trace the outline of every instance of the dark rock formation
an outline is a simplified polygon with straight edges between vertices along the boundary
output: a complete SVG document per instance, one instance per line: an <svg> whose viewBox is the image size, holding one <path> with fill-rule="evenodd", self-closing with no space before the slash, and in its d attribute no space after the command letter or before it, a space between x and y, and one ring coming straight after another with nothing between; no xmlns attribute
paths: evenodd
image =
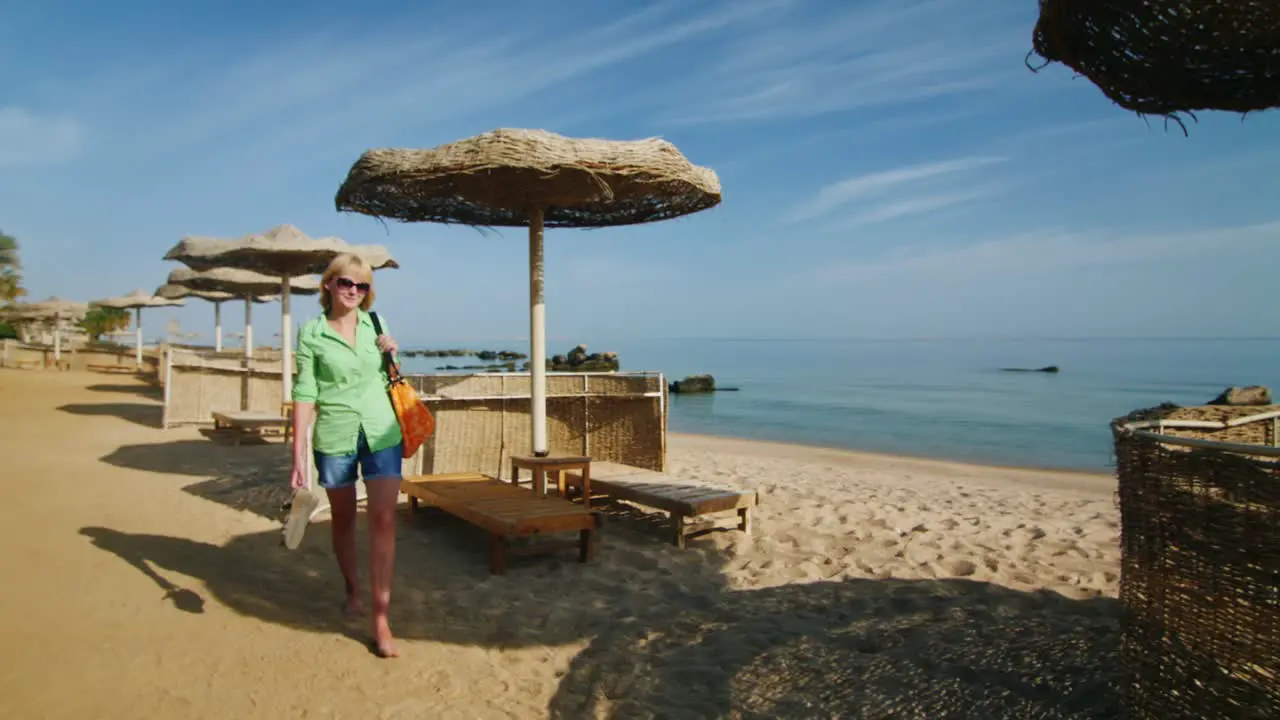
<svg viewBox="0 0 1280 720"><path fill-rule="evenodd" d="M707 393L712 393L717 391L714 377L708 373L701 375L694 375L688 376L682 380L674 381L670 383L668 388L671 393L686 394Z"/></svg>
<svg viewBox="0 0 1280 720"><path fill-rule="evenodd" d="M592 353L588 354L586 345L578 345L566 354L557 354L547 358L546 365L548 371L559 372L614 372L620 370L620 360L615 352ZM527 361L521 369L527 371L531 367Z"/></svg>
<svg viewBox="0 0 1280 720"><path fill-rule="evenodd" d="M458 371L459 370L479 370L489 372L515 372L515 362L509 362L501 364L469 365L460 366L452 365L437 366L436 370Z"/></svg>
<svg viewBox="0 0 1280 720"><path fill-rule="evenodd" d="M503 350L499 351L491 350L451 349L414 349L400 351L403 357L476 357L482 360L491 361L496 360L509 361L528 358L525 354L513 351Z"/></svg>
<svg viewBox="0 0 1280 720"><path fill-rule="evenodd" d="M1054 365L1037 368L1002 368L1003 371L1010 372L1029 372L1052 373L1060 373L1060 368Z"/></svg>
<svg viewBox="0 0 1280 720"><path fill-rule="evenodd" d="M1215 398L1206 404L1210 405L1247 406L1255 406L1270 405L1272 401L1271 390L1266 386L1254 386L1238 387L1232 386L1227 388Z"/></svg>

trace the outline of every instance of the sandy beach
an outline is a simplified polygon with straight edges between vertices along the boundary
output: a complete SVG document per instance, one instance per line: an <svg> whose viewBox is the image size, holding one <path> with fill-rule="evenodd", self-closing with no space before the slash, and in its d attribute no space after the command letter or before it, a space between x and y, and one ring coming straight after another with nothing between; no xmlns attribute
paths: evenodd
<svg viewBox="0 0 1280 720"><path fill-rule="evenodd" d="M280 443L234 447L213 443L193 428L159 430L159 393L127 376L0 370L0 439L6 460L6 501L0 504L0 572L0 718L576 718L621 717L1099 718L1116 716L1119 531L1112 476L1000 468L696 436L671 436L668 470L681 476L760 490L761 503L753 533L723 532L696 538L683 552L669 545L658 515L623 505L610 508L596 563L580 566L573 554L514 559L505 577L489 576L480 532L447 516L401 517L392 619L403 657L381 661L367 649L365 624L341 618L341 585L323 520L311 527L299 551L280 545L280 505L287 497L288 453Z"/></svg>

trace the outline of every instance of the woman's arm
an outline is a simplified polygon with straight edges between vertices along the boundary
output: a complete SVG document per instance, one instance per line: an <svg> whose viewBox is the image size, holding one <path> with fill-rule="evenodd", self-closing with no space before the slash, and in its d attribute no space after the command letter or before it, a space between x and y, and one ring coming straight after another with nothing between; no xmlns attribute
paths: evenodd
<svg viewBox="0 0 1280 720"><path fill-rule="evenodd" d="M301 402L295 401L293 412L293 460L295 467L300 468L305 467L307 462L307 444L309 437L308 432L315 415L314 402Z"/></svg>
<svg viewBox="0 0 1280 720"><path fill-rule="evenodd" d="M295 474L300 468L305 468L307 464L306 454L310 428L315 416L315 407L318 391L315 375L315 359L314 351L300 329L297 337L295 358L296 377L293 387L293 457Z"/></svg>

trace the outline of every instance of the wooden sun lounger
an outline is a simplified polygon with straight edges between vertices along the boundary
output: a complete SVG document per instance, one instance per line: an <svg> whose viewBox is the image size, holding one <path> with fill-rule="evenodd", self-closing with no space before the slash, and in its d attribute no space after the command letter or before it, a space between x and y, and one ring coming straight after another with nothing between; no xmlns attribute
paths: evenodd
<svg viewBox="0 0 1280 720"><path fill-rule="evenodd" d="M214 424L215 433L226 436L232 440L233 444L239 445L241 440L247 437L261 438L265 431L279 431L283 433L289 422L289 418L264 412L246 411L222 411L212 413Z"/></svg>
<svg viewBox="0 0 1280 720"><path fill-rule="evenodd" d="M455 473L407 477L402 480L401 490L410 497L410 514L422 504L438 508L488 532L489 540L490 572L496 575L505 574L507 553L529 554L559 548L561 544L516 550L509 547L509 540L514 537L578 531L579 562L589 562L594 558L600 515L559 496L539 497L531 490L478 473Z"/></svg>
<svg viewBox="0 0 1280 720"><path fill-rule="evenodd" d="M683 549L687 538L726 526L721 519L706 516L737 510L736 528L749 534L751 529L751 513L758 503L758 494L754 491L739 490L683 480L664 473L608 462L592 463L590 473L591 491L667 512L671 520L673 544ZM580 473L567 473L566 484L576 486L581 480Z"/></svg>

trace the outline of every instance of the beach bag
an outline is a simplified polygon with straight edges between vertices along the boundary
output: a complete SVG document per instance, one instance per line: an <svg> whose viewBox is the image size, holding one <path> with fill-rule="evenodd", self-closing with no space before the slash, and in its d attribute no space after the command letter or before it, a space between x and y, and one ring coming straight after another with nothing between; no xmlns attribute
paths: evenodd
<svg viewBox="0 0 1280 720"><path fill-rule="evenodd" d="M428 407L421 401L416 392L401 375L399 369L390 352L383 352L383 363L389 379L388 390L391 402L401 429L403 441L402 458L409 458L413 456L434 430L435 420ZM376 313L370 313L376 335L383 335L381 325Z"/></svg>

